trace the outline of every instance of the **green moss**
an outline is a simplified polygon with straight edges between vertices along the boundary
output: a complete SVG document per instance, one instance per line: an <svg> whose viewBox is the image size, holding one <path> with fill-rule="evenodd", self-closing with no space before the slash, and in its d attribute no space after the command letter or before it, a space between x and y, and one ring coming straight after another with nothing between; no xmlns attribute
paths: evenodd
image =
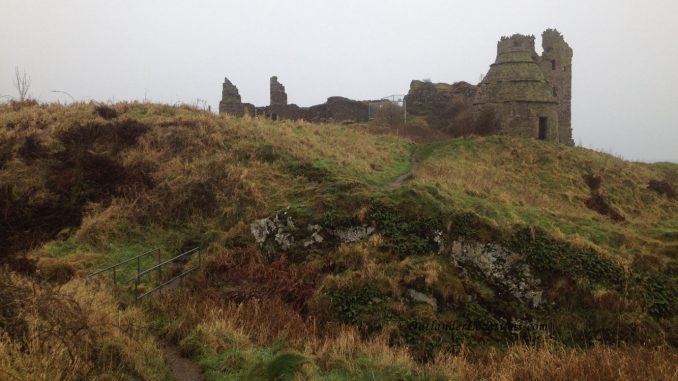
<svg viewBox="0 0 678 381"><path fill-rule="evenodd" d="M620 265L589 248L575 248L565 242L559 241L551 237L544 231L540 229L520 228L510 239L508 245L513 251L524 254L533 268L547 276L552 275L565 276L575 281L582 278L586 279L592 286L598 284L616 289L620 289L623 285L624 279L624 271Z"/></svg>

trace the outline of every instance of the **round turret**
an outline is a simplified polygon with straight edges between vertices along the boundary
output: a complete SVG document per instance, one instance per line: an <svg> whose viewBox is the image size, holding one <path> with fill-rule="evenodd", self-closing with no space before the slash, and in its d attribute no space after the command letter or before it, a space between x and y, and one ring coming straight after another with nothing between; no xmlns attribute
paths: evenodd
<svg viewBox="0 0 678 381"><path fill-rule="evenodd" d="M558 101L539 64L539 56L535 53L534 42L534 36L526 36L517 34L510 37L504 37L497 43L497 58L479 85L474 102L474 113L477 117L483 113L491 112L497 121L499 133L516 136L529 137L534 137L547 140L558 140Z"/></svg>

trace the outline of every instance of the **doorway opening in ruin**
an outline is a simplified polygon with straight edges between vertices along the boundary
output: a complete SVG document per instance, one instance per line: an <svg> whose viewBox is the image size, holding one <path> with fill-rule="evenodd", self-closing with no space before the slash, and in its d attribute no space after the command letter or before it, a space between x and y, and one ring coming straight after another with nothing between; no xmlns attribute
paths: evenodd
<svg viewBox="0 0 678 381"><path fill-rule="evenodd" d="M271 119L274 121L277 121L278 117L276 113L272 113L271 115Z"/></svg>
<svg viewBox="0 0 678 381"><path fill-rule="evenodd" d="M556 60L551 60L551 62L552 70L556 70L557 65L556 64Z"/></svg>
<svg viewBox="0 0 678 381"><path fill-rule="evenodd" d="M541 140L546 140L547 136L547 118L545 117L539 117L539 125L538 138Z"/></svg>

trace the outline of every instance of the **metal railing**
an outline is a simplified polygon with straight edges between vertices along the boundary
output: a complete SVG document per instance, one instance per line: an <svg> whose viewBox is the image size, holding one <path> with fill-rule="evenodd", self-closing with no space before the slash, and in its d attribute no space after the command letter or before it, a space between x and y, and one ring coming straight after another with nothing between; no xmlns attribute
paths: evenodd
<svg viewBox="0 0 678 381"><path fill-rule="evenodd" d="M195 247L170 259L158 263L158 264L138 273L133 279L134 283L134 292L137 300L138 300L172 283L178 279L182 281L184 276L202 267L202 261L200 247ZM162 277L162 267L175 262L184 257L192 255L197 252L198 254L198 265L184 271L180 274L175 276L168 280L163 282ZM157 270L158 272L158 281L155 287L140 295L138 293L138 287L142 278L148 274Z"/></svg>
<svg viewBox="0 0 678 381"><path fill-rule="evenodd" d="M95 276L103 273L108 271L112 271L113 280L115 285L117 285L117 268L130 262L136 260L137 274L139 274L141 270L141 265L140 261L142 257L146 256L155 252L157 252L157 256L159 264L161 261L161 254L158 248L154 248L136 256L122 261L112 265L103 269L90 274L85 279L89 279Z"/></svg>

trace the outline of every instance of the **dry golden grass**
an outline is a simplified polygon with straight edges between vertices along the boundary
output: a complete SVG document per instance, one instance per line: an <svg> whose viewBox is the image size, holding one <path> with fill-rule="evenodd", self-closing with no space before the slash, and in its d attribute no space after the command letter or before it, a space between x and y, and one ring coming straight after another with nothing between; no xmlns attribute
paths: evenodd
<svg viewBox="0 0 678 381"><path fill-rule="evenodd" d="M512 345L509 349L440 354L429 364L416 363L408 349L391 345L399 327L388 325L371 339L338 322L336 309L321 290L332 287L349 290L367 285L377 290L380 299L389 299L391 314L431 321L456 314L451 305L463 306L471 295L490 302L493 291L473 276L461 276L443 256L418 257L384 251L392 236L375 234L366 242L340 245L309 256L308 263L267 262L251 241L248 223L286 206L332 208L344 189L394 198L434 187L446 214L452 210L473 210L503 230L515 222L545 228L557 239L608 254L648 254L651 269L671 262L659 250L666 249L678 223L676 202L643 188L650 179L664 179L675 185L675 167L631 163L585 150L501 137L465 139L445 143L423 156L414 177L398 190L384 191L385 185L409 169L411 141L373 133L369 127L326 125L217 116L190 108L133 103L111 105L118 119L104 121L93 104L31 106L15 109L0 106L0 178L5 218L20 204L27 212L44 207L58 217L67 212L76 218L65 225L52 226L42 235L25 237L31 244L16 251L34 249L30 257L38 259L36 276L53 284L49 285L12 275L8 284L27 293L18 299L17 326L0 321L0 377L87 379L163 379L166 373L155 342L147 333L147 321L139 308L120 306L107 288L94 289L73 277L100 262L128 258L140 248L157 245L174 252L189 243L207 242L205 279L198 277L190 290L170 293L146 310L165 337L225 376L237 367L257 368L283 350L303 355L305 380L393 379L434 380L437 374L452 380L676 379L676 351L670 348L596 346L580 350L549 343L540 346ZM591 191L581 177L588 173L602 177L601 193L627 220L618 224L583 206ZM429 306L409 304L402 291L416 284L435 296L449 315L437 315ZM595 289L591 303L613 312L627 308L616 290ZM371 224L366 205L356 205L353 214L361 223ZM70 149L80 172L73 173L60 155ZM556 283L550 292L571 294L572 282ZM111 138L90 136L109 129L121 130ZM117 170L122 178L110 183L111 169ZM26 224L32 223L31 215L18 214ZM319 216L326 210L311 210Z"/></svg>
<svg viewBox="0 0 678 381"><path fill-rule="evenodd" d="M436 145L425 149L413 180L414 184L432 184L453 200L458 208L472 210L504 227L516 224L536 225L546 229L554 236L570 240L581 246L594 247L600 251L628 258L638 252L646 253L661 252L666 247L662 235L678 226L678 203L647 188L649 183L653 179L665 181L678 189L678 166L635 163L586 149L545 143L529 139L518 139L500 136L462 139ZM620 223L587 207L586 202L591 196L591 191L584 178L587 174L601 177L599 192L603 199L622 215L625 221Z"/></svg>
<svg viewBox="0 0 678 381"><path fill-rule="evenodd" d="M616 347L600 346L582 350L560 347L554 344L545 343L537 346L519 345L512 346L502 353L495 350L490 350L479 358L469 359L468 355L440 355L432 366L459 370L459 380L516 381L559 381L582 380L611 381L635 381L652 380L663 381L676 380L678 376L678 355L673 348Z"/></svg>
<svg viewBox="0 0 678 381"><path fill-rule="evenodd" d="M376 337L365 339L353 327L335 326L332 331L319 330L312 322L306 321L279 301L260 300L238 304L226 304L216 308L214 304L189 305L185 310L190 316L183 315L178 321L195 320L195 324L186 324L185 340L179 339L187 352L195 351L199 345L207 353L233 352L244 353L245 367L255 365L258 360L256 348L274 347L278 337L286 337L284 351L301 354L310 364L297 372L301 380L326 380L332 374L342 374L342 380L362 379L365 374L371 374L374 380L389 380L408 375L412 380L509 381L558 381L581 380L614 381L675 380L678 376L678 353L672 347L612 346L600 345L585 349L569 348L549 341L536 345L514 344L503 350L493 348L472 352L463 347L459 354L439 352L431 362L423 364L414 360L406 348L389 345L389 329ZM228 356L220 366L224 375L241 368L231 370ZM170 305L183 296L177 295L161 303Z"/></svg>
<svg viewBox="0 0 678 381"><path fill-rule="evenodd" d="M111 379L130 380L134 379L155 380L165 380L169 378L168 370L165 366L161 350L150 332L144 314L137 307L119 308L118 302L105 284L76 279L59 286L39 284L27 278L3 270L0 291L4 305L0 320L0 379L21 380L96 380Z"/></svg>

